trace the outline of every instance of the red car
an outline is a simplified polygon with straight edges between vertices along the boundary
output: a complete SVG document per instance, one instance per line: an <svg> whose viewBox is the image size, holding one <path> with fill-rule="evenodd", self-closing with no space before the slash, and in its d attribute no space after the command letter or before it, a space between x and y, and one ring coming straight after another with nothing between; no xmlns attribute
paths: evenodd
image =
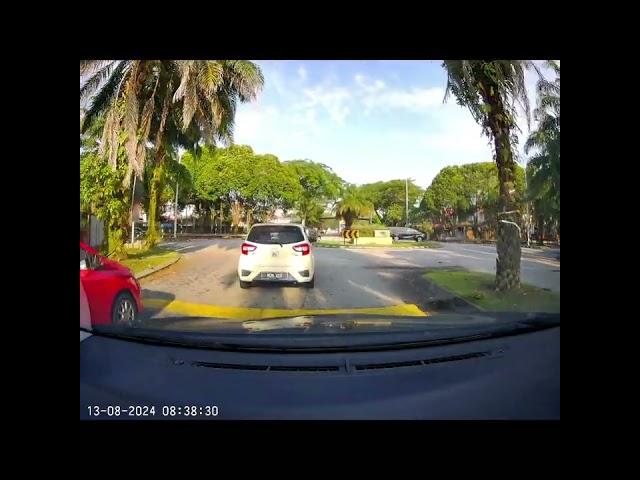
<svg viewBox="0 0 640 480"><path fill-rule="evenodd" d="M101 255L95 250L82 242L80 244L81 322L81 326L93 325L116 324L131 325L137 322L139 314L143 311L143 305L141 299L141 288L133 273L126 267ZM86 303L88 303L88 312L90 316L90 321L86 319L87 314Z"/></svg>

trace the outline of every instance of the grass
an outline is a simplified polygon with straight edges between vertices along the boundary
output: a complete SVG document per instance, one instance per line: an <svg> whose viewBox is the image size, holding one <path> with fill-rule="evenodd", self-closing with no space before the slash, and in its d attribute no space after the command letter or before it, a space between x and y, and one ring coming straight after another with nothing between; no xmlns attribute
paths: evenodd
<svg viewBox="0 0 640 480"><path fill-rule="evenodd" d="M143 250L137 249L127 249L128 258L119 262L131 269L135 275L151 268L156 267L176 258L180 256L180 253L164 249L156 246L150 249Z"/></svg>
<svg viewBox="0 0 640 480"><path fill-rule="evenodd" d="M436 242L426 241L419 242L411 241L412 242L407 241L399 242L394 240L392 246L395 248L410 248L414 247L431 248L443 248L440 244Z"/></svg>
<svg viewBox="0 0 640 480"><path fill-rule="evenodd" d="M424 276L443 288L484 310L494 311L545 312L560 312L560 294L526 284L521 284L521 289L504 293L496 292L494 287L495 275L458 269L438 269L427 272Z"/></svg>

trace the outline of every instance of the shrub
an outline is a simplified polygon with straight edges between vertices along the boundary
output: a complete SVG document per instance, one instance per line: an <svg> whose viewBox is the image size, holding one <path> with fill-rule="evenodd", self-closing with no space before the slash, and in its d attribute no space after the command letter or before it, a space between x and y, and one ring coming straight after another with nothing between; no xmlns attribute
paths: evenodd
<svg viewBox="0 0 640 480"><path fill-rule="evenodd" d="M384 230L389 228L385 225L379 224L370 224L369 222L361 221L357 221L353 223L351 228L359 231L359 237L375 237L374 230Z"/></svg>
<svg viewBox="0 0 640 480"><path fill-rule="evenodd" d="M418 229L429 236L433 234L434 230L433 226L431 222L425 221L420 224Z"/></svg>

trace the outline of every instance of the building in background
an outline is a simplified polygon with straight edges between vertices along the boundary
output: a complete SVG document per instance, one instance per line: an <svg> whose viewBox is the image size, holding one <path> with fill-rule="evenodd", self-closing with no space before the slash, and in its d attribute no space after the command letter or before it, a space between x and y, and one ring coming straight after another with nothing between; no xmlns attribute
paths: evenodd
<svg viewBox="0 0 640 480"><path fill-rule="evenodd" d="M103 221L92 215L86 213L80 212L80 241L98 250L104 241L105 237L105 229Z"/></svg>

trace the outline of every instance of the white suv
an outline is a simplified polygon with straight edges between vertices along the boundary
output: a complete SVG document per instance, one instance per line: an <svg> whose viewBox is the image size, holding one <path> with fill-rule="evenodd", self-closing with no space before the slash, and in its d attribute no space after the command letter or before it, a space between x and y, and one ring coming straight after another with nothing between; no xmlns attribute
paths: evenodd
<svg viewBox="0 0 640 480"><path fill-rule="evenodd" d="M295 224L256 224L250 230L245 241L241 244L241 252L238 264L238 275L241 288L247 288L255 281L282 282L295 282L312 289L315 283L314 266L314 259L311 243L306 234L303 226Z"/></svg>

